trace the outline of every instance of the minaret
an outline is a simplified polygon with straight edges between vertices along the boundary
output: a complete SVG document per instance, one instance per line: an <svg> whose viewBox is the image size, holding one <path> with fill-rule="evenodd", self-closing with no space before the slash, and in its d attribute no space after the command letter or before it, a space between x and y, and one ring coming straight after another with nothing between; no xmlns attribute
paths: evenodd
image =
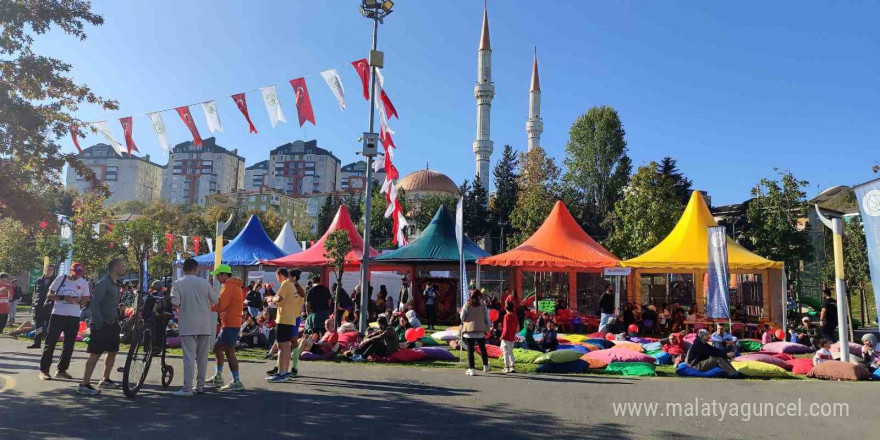
<svg viewBox="0 0 880 440"><path fill-rule="evenodd" d="M536 49L535 52L531 80L529 107L529 114L526 125L526 129L528 136L528 151L540 146L540 136L543 131L543 123L540 114L540 101L541 93L540 89Z"/></svg>
<svg viewBox="0 0 880 440"><path fill-rule="evenodd" d="M487 9L484 4L484 10L480 43L478 53L478 80L473 92L477 103L477 128L476 139L473 144L473 151L476 157L476 174L485 188L488 188L490 176L490 157L493 151L493 143L490 139L490 117L491 103L495 93L494 85L491 79L491 52L488 23Z"/></svg>

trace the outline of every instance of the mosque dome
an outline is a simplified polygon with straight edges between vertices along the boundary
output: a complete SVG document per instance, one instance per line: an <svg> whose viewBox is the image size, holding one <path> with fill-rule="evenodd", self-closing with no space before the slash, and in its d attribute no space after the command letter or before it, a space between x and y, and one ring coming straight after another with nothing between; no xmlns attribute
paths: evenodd
<svg viewBox="0 0 880 440"><path fill-rule="evenodd" d="M401 178L398 182L398 187L413 195L430 193L459 195L459 187L447 176L440 172L428 169L423 169L411 173Z"/></svg>

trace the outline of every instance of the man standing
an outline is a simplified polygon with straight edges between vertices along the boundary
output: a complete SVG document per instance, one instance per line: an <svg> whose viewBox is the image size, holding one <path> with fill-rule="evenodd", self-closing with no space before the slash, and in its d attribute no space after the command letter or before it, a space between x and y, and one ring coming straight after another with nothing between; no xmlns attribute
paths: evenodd
<svg viewBox="0 0 880 440"><path fill-rule="evenodd" d="M47 300L55 302L49 321L46 342L40 362L40 380L51 380L49 370L53 359L55 347L61 334L64 333L64 339L62 352L57 369L56 378L73 379L67 372L75 344L80 322L81 305L88 302L90 294L88 281L83 277L84 269L83 265L79 263L72 263L69 275L56 278L50 286Z"/></svg>
<svg viewBox="0 0 880 440"><path fill-rule="evenodd" d="M11 305L14 292L13 284L9 282L8 275L5 273L0 273L0 332L1 334L6 325L9 317L10 303Z"/></svg>
<svg viewBox="0 0 880 440"><path fill-rule="evenodd" d="M184 369L183 388L173 394L182 397L193 397L193 374L197 371L195 392L200 393L204 392L204 387L208 353L210 349L210 343L216 327L216 317L211 308L218 303L218 295L206 280L197 276L198 263L195 259L189 258L183 262L183 269L184 276L173 283L171 291L171 300L173 305L178 307L178 328L182 344Z"/></svg>
<svg viewBox="0 0 880 440"><path fill-rule="evenodd" d="M838 325L837 304L835 299L833 298L831 289L825 288L823 291L823 302L820 317L820 322L823 338L832 341L837 341L837 335L835 331Z"/></svg>
<svg viewBox="0 0 880 440"><path fill-rule="evenodd" d="M213 308L219 315L221 326L220 332L217 336L214 347L214 351L216 364L215 375L208 379L207 385L211 387L219 387L220 391L241 391L245 388L240 380L238 360L236 356L235 350L242 321L242 305L244 300L242 288L243 284L239 278L232 277L232 271L230 266L222 264L211 273L222 285L219 295L219 301ZM233 380L229 384L223 385L222 373L224 362L224 353L228 361Z"/></svg>
<svg viewBox="0 0 880 440"><path fill-rule="evenodd" d="M41 348L41 342L45 334L49 319L51 306L47 305L47 297L50 287L55 279L55 266L50 264L45 269L42 277L35 282L32 300L32 304L34 316L34 323L35 334L34 343L26 348L30 349L37 349Z"/></svg>
<svg viewBox="0 0 880 440"><path fill-rule="evenodd" d="M399 294L397 310L404 313L407 311L407 306L409 305L410 299L408 281L405 275L401 280L401 289Z"/></svg>
<svg viewBox="0 0 880 440"><path fill-rule="evenodd" d="M434 330L434 324L436 320L436 315L435 302L437 293L431 282L427 282L426 287L423 293L424 298L429 330Z"/></svg>
<svg viewBox="0 0 880 440"><path fill-rule="evenodd" d="M310 333L315 333L322 334L325 330L324 323L330 315L332 309L331 306L333 302L332 295L329 289L321 283L321 279L319 274L315 274L312 278L312 287L306 292L305 299L310 312L306 320L306 331Z"/></svg>
<svg viewBox="0 0 880 440"><path fill-rule="evenodd" d="M125 274L126 270L124 261L120 259L112 259L108 265L108 274L95 285L95 292L90 304L91 317L90 338L87 351L89 355L85 368L84 376L77 390L78 394L89 395L96 395L101 393L90 385L91 376L101 355L106 352L103 374L102 379L98 384L98 388L119 388L118 384L110 379L116 356L119 350L120 338L120 329L117 312L119 307L120 289L119 279Z"/></svg>
<svg viewBox="0 0 880 440"><path fill-rule="evenodd" d="M607 285L605 291L601 297L599 303L600 319L599 328L599 332L602 333L609 331L608 327L614 322L614 311L615 301L613 288L611 285Z"/></svg>
<svg viewBox="0 0 880 440"><path fill-rule="evenodd" d="M279 346L279 351L277 363L277 371L265 379L269 382L274 383L291 381L297 374L296 365L299 358L299 348L295 350L293 354L294 364L292 369L288 371L291 360L291 346L298 347L297 335L301 320L300 316L304 301L304 290L298 283L301 273L298 269L289 270L279 267L276 271L276 278L280 284L275 296L268 298L269 302L278 306L277 315L276 340Z"/></svg>

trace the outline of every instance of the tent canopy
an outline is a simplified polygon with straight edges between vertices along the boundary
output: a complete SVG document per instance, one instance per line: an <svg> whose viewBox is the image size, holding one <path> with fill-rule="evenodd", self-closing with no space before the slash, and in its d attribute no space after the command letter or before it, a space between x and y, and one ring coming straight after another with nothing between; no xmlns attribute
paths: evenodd
<svg viewBox="0 0 880 440"><path fill-rule="evenodd" d="M678 269L708 269L708 227L717 225L700 192L693 191L689 202L676 226L665 239L642 255L620 262L624 266L638 268ZM728 258L730 270L759 269L782 269L783 263L765 259L742 247L731 238L727 236Z"/></svg>
<svg viewBox="0 0 880 440"><path fill-rule="evenodd" d="M379 262L396 263L457 263L459 259L459 253L455 229L455 224L447 208L441 205L430 222L417 239L410 243L393 251L381 255L373 259ZM468 238L464 237L463 246L465 261L472 262L490 255Z"/></svg>
<svg viewBox="0 0 880 440"><path fill-rule="evenodd" d="M289 222L285 222L284 226L274 242L277 246L285 252L285 255L299 253L303 250L297 240L294 232Z"/></svg>
<svg viewBox="0 0 880 440"><path fill-rule="evenodd" d="M252 215L243 229L236 237L223 247L222 254L222 263L232 266L251 266L260 264L262 260L282 257L287 254L281 249L269 238L256 215ZM214 266L215 252L194 257L200 266ZM175 263L182 263L182 260Z"/></svg>
<svg viewBox="0 0 880 440"><path fill-rule="evenodd" d="M346 256L346 265L360 264L363 255L364 241L352 221L345 205L341 205L327 231L313 246L302 252L275 259L262 261L266 265L289 267L323 267L333 265L332 261L325 256L325 243L329 235L338 230L346 231L351 243L351 250ZM379 256L379 252L371 247L369 251L369 257Z"/></svg>
<svg viewBox="0 0 880 440"><path fill-rule="evenodd" d="M618 266L620 260L590 237L578 224L572 216L563 202L557 201L551 212L537 231L527 240L515 249L495 256L479 259L478 264L483 265L533 268L536 269L557 270L596 269Z"/></svg>

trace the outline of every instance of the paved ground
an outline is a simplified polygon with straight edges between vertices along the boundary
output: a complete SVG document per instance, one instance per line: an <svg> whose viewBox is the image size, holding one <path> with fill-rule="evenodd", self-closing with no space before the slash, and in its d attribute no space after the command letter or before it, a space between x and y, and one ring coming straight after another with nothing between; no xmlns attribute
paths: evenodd
<svg viewBox="0 0 880 440"><path fill-rule="evenodd" d="M251 362L243 363L243 379L249 390L235 395L212 393L187 399L174 397L160 386L156 367L142 393L132 401L123 397L121 391L110 391L92 399L75 395L75 381L38 381L37 376L39 354L25 349L26 343L0 336L0 439L99 438L103 439L178 438L197 439L244 438L401 438L413 440L427 438L576 438L599 439L674 438L678 439L721 438L876 438L879 384L806 381L746 381L660 378L638 379L587 376L509 375L494 374L468 378L460 370L300 362L301 377L291 384L268 384L262 380L269 363ZM752 417L750 421L729 417L639 417L615 417L613 402L664 402L658 411L661 415L667 402L688 403L697 398L702 402L802 402L803 409L813 402L844 402L849 404L849 417L834 418L810 417ZM81 376L84 363L84 353L77 351L70 373ZM178 387L182 369L179 359L173 359Z"/></svg>

